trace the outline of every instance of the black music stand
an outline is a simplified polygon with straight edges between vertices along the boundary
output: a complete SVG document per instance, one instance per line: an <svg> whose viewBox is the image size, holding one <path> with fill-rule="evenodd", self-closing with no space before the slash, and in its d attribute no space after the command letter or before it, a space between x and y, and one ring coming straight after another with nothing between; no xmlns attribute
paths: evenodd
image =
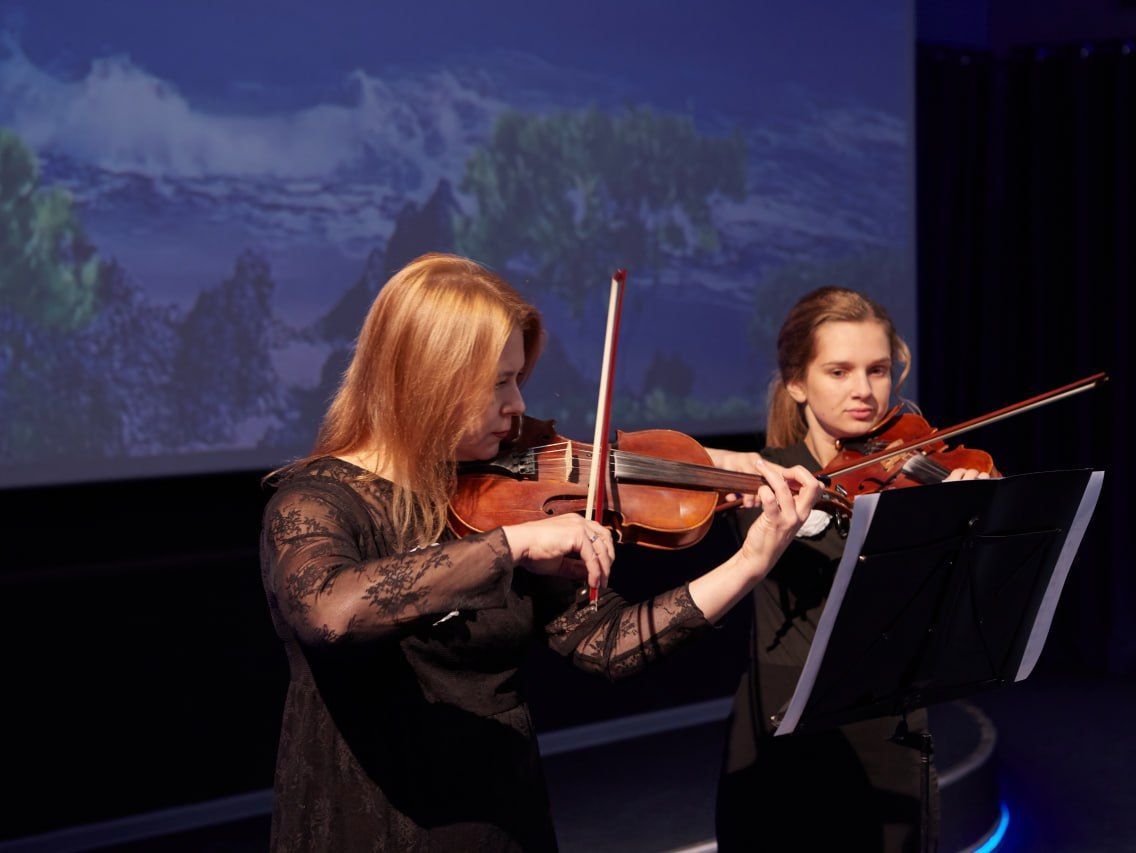
<svg viewBox="0 0 1136 853"><path fill-rule="evenodd" d="M1099 495L1104 473L1077 469L936 485L857 497L845 549L797 687L777 724L777 736L813 731L870 718L900 716L894 741L920 750L923 764L921 842L926 851L930 842L930 733L907 731L906 714L921 707L974 694L1028 677L1041 653L1065 579Z"/></svg>

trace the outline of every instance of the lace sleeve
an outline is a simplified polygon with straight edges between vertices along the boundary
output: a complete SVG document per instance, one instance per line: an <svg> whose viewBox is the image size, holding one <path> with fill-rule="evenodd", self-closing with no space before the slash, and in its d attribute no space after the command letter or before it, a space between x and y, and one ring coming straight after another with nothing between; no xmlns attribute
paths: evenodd
<svg viewBox="0 0 1136 853"><path fill-rule="evenodd" d="M346 496L333 489L310 483L278 491L266 508L261 544L262 572L270 600L302 641L319 644L390 636L399 626L428 615L502 606L512 578L511 556L505 534L501 529L400 554L365 560L361 546L365 533Z"/></svg>
<svg viewBox="0 0 1136 853"><path fill-rule="evenodd" d="M595 611L588 605L586 589L581 589L562 612L544 626L550 645L558 653L570 657L577 667L603 676L613 681L638 673L692 635L711 627L684 585L638 604L630 604L609 590L602 595Z"/></svg>

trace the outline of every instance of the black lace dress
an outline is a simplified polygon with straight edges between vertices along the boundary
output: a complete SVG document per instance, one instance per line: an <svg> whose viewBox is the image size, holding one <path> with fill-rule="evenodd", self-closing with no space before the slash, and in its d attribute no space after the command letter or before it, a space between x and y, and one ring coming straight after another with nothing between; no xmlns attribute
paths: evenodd
<svg viewBox="0 0 1136 853"><path fill-rule="evenodd" d="M519 669L532 642L545 642L583 668L614 679L637 672L688 635L709 626L685 586L634 606L607 592L594 613L576 585L513 569L504 532L498 530L396 554L389 517L390 483L360 480L361 470L341 460L326 457L283 480L266 509L261 545L262 576L274 625L285 646L291 669L277 761L272 832L273 850L552 850L556 845L532 722L524 700Z"/></svg>
<svg viewBox="0 0 1136 853"><path fill-rule="evenodd" d="M870 720L816 733L775 737L770 717L786 707L800 676L844 548L844 540L832 524L821 535L794 541L764 581L751 594L754 618L748 671L742 676L733 704L725 761L719 783L717 807L717 842L720 851L794 851L798 850L897 851L919 850L920 806L920 759L918 751L887 742L897 723L891 718ZM766 450L763 455L781 466L801 465L814 472L821 467L802 443L787 448ZM912 728L926 728L926 710L907 715ZM755 510L738 512L739 525L744 528L757 516ZM934 821L938 818L937 778L932 767Z"/></svg>

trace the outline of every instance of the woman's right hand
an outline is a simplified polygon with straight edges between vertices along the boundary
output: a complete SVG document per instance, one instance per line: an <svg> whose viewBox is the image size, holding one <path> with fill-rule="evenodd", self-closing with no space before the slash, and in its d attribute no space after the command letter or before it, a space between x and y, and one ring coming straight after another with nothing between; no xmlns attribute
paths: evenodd
<svg viewBox="0 0 1136 853"><path fill-rule="evenodd" d="M503 527L515 563L537 574L566 576L586 583L593 588L606 588L615 554L611 531L601 525L575 514L567 514L537 521Z"/></svg>

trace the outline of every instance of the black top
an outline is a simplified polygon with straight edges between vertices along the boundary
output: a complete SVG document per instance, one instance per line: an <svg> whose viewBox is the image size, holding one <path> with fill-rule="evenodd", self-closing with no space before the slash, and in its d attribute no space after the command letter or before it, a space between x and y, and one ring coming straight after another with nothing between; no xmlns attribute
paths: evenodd
<svg viewBox="0 0 1136 853"><path fill-rule="evenodd" d="M582 668L616 679L637 672L689 635L709 625L684 586L635 606L606 591L594 612L577 584L514 570L505 534L499 529L401 554L393 550L394 532L389 513L392 486L341 460L326 457L285 478L265 510L260 563L272 619L286 650L291 670L277 760L272 831L273 850L551 850L556 846L534 733L518 671L531 643L542 640Z"/></svg>
<svg viewBox="0 0 1136 853"><path fill-rule="evenodd" d="M802 671L846 541L832 523L819 536L797 538L752 595L754 616L748 669L741 678L733 706L724 765L719 785L717 824L719 850L918 850L920 779L919 752L887 742L897 722L890 718L865 721L822 732L774 737L773 716L785 710ZM822 467L802 442L789 447L762 451L765 457L782 466L802 465L813 473ZM742 510L736 515L743 533L760 510ZM907 715L913 729L926 727L926 710ZM937 822L937 788L935 784L933 807Z"/></svg>

